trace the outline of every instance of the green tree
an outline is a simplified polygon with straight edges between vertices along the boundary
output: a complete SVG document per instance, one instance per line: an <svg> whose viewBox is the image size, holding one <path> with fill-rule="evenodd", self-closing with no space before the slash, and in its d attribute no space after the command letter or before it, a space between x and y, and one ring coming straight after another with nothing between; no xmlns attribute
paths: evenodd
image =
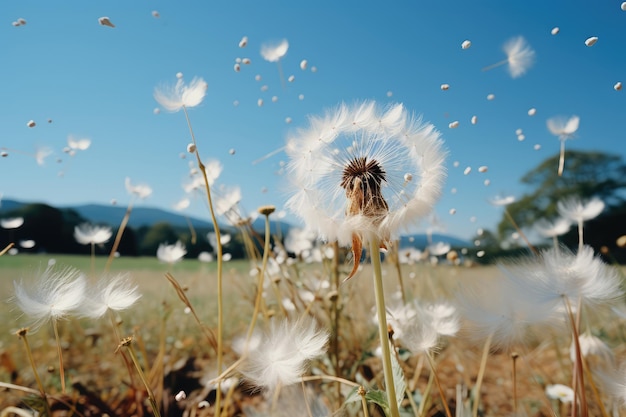
<svg viewBox="0 0 626 417"><path fill-rule="evenodd" d="M179 239L179 236L171 225L166 222L159 222L151 226L146 232L142 239L139 248L140 255L155 256L159 245L164 243L173 244Z"/></svg>
<svg viewBox="0 0 626 417"><path fill-rule="evenodd" d="M626 165L619 155L599 152L569 150L565 153L565 161L563 176L558 176L556 169L559 159L558 154L547 159L522 177L521 182L533 190L529 193L524 195L515 202L507 206L507 210L521 228L532 226L536 221L542 218L552 219L558 216L557 205L558 201L570 196L577 196L584 200L594 196L603 200L607 206L606 211L610 212L625 203L626 179ZM504 216L498 226L498 234L502 237L513 231L513 224Z"/></svg>

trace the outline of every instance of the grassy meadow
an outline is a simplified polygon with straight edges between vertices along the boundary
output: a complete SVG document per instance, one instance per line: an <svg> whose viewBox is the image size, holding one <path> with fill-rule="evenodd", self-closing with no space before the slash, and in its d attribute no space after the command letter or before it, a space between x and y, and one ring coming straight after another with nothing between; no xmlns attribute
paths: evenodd
<svg viewBox="0 0 626 417"><path fill-rule="evenodd" d="M374 393L382 384L382 367L376 351L378 345L370 264L363 264L356 276L333 290L331 260L322 263L282 265L279 272L272 273L272 284L266 291L256 327L267 330L270 321L312 316L321 328L332 330L325 355L313 361L304 374L309 382L283 387L274 392L265 392L247 383L235 369L222 384L221 415L272 416L364 415L360 401L352 401L356 385ZM169 266L154 258L120 258L113 261L109 274L128 274L142 296L130 309L117 312L116 326L121 337L132 336L139 362L153 391L162 416L216 416L215 403L216 352L164 274L168 271L177 280L202 323L215 334L217 325L216 264L187 259ZM66 394L61 394L55 338L49 320L27 336L36 366L52 405L52 415L150 415L150 408L135 369L124 364L110 320L69 317L58 322L68 387ZM572 384L571 339L565 323L560 327L529 329L522 344L505 348L490 347L481 381L479 416L525 415L534 416L568 416L571 404L548 398L545 389L550 384ZM401 403L402 415L446 416L441 394L454 416L471 415L485 341L470 334L461 316L461 328L454 337L446 337L429 353L413 353L394 340L407 392ZM78 268L91 278L100 277L107 258L96 258L93 269L91 258L78 256L21 255L0 257L0 291L2 295L0 333L0 381L36 390L29 393L15 387L2 389L0 408L9 417L11 406L37 403L36 384L26 351L16 331L29 321L9 299L14 291L14 281L36 286L37 272L53 257L58 268L66 265ZM423 304L446 301L456 305L458 296L469 288L488 289L503 273L495 266L468 267L425 263L395 264L390 256L382 265L389 319L399 307L417 300ZM247 331L254 309L257 278L249 271L257 267L246 260L224 262L223 280L224 320L224 370L241 358L234 347ZM602 313L588 315L586 325L619 357L626 355L624 324ZM592 349L587 356L588 375L596 375L596 386L587 385L590 415L626 415L605 393L593 396L600 383L594 369L608 359ZM375 400L370 399L369 415L383 415ZM352 265L347 261L338 265L340 271L347 274ZM184 400L176 395L185 392Z"/></svg>

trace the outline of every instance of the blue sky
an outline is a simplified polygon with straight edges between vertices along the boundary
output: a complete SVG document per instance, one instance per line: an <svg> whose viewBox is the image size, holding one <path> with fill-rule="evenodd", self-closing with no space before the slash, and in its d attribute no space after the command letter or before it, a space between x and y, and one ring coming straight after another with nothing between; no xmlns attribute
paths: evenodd
<svg viewBox="0 0 626 417"><path fill-rule="evenodd" d="M385 2L341 1L291 2L259 1L95 2L7 1L0 2L0 148L7 148L10 156L0 159L0 192L5 198L44 202L59 206L116 201L124 207L130 199L124 188L124 178L153 187L153 196L138 204L168 209L185 195L180 185L187 180L189 160L179 158L190 139L183 113L155 112L154 88L161 83L175 83L177 71L188 81L199 75L209 84L205 102L189 111L202 157L220 160L225 168L217 183L242 188L242 208L252 212L260 205L273 204L280 209L287 197L284 177L276 174L287 157L281 152L254 165L254 161L283 146L289 130L306 126L308 114L318 114L342 101L372 99L384 104L399 102L440 129L449 151L449 177L435 213L446 233L469 239L479 227L493 228L502 213L486 201L499 194L520 196L524 191L518 180L524 173L558 151L559 141L545 128L548 117L580 115L580 127L566 148L601 150L626 155L623 122L626 112L626 91L614 91L615 82L626 82L626 12L620 9L621 1L450 1L405 1ZM521 35L536 52L535 63L524 76L513 79L504 66L485 71L480 69L506 58L501 46L510 38ZM281 64L285 76L294 75L296 79L282 87L277 64L264 61L259 52L262 43L287 39L290 47ZM70 158L62 152L69 136L92 139L92 147ZM55 152L41 166L21 152L33 153L38 146L47 146ZM185 213L208 220L204 202L196 199ZM252 60L237 73L233 68L237 57ZM107 15L116 27L100 26L97 19ZM600 40L589 48L585 40L594 35ZM250 40L244 49L237 46L244 35ZM519 142L515 130L522 129L526 139ZM302 59L309 61L307 71L299 69ZM15 27L12 22L25 18L26 25ZM460 47L465 39L473 43L467 50ZM457 129L447 127L454 120L460 121ZM478 166L488 166L487 173L478 173ZM479 118L475 126L469 122L474 114ZM38 124L31 129L26 124L30 119ZM439 87L444 83L451 85L447 92ZM527 114L530 108L537 108L534 117ZM557 35L550 34L553 27L561 28ZM467 166L472 167L470 175L462 173ZM417 231L429 226L425 220Z"/></svg>

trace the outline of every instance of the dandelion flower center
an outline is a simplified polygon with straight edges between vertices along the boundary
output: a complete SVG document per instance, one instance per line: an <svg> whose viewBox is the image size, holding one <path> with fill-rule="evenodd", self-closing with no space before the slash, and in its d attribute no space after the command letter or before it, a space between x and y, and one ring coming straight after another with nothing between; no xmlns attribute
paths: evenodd
<svg viewBox="0 0 626 417"><path fill-rule="evenodd" d="M348 200L348 206L346 212L347 216L361 214L369 217L384 215L389 211L388 206L382 194L381 186L383 181L386 181L386 173L377 160L373 159L368 160L367 157L355 157L349 161L343 170L342 174L341 187L345 189Z"/></svg>

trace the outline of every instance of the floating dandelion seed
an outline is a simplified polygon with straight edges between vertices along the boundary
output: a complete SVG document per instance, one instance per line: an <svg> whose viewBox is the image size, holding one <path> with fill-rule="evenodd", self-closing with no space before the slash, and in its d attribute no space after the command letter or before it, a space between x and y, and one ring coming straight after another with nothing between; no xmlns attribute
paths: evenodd
<svg viewBox="0 0 626 417"><path fill-rule="evenodd" d="M265 92L270 88L266 85L262 85L264 86L261 86L260 90L263 92Z"/></svg>
<svg viewBox="0 0 626 417"><path fill-rule="evenodd" d="M456 214L456 210L457 209L453 208L449 210L449 214L452 215Z"/></svg>
<svg viewBox="0 0 626 417"><path fill-rule="evenodd" d="M160 244L157 250L156 257L162 262L173 264L182 260L187 251L184 244L178 240L174 245L164 244Z"/></svg>
<svg viewBox="0 0 626 417"><path fill-rule="evenodd" d="M528 113L529 116L534 116L536 113L536 108L530 108L527 113Z"/></svg>
<svg viewBox="0 0 626 417"><path fill-rule="evenodd" d="M469 167L466 167L464 171L464 175L469 175L471 172L472 168L468 166Z"/></svg>
<svg viewBox="0 0 626 417"><path fill-rule="evenodd" d="M155 88L153 95L156 101L167 110L171 112L177 112L183 108L190 108L198 106L203 100L209 85L201 78L194 77L190 83L186 85L182 78L182 73L176 73L177 81L174 86L162 85Z"/></svg>
<svg viewBox="0 0 626 417"><path fill-rule="evenodd" d="M483 173L487 172L488 171L488 167L486 166L481 166L478 168L478 172Z"/></svg>
<svg viewBox="0 0 626 417"><path fill-rule="evenodd" d="M483 186L489 186L491 182L489 179L485 179L487 180L484 180L483 184L485 185Z"/></svg>
<svg viewBox="0 0 626 417"><path fill-rule="evenodd" d="M613 87L615 91L620 91L622 88L622 82L617 82Z"/></svg>
<svg viewBox="0 0 626 417"><path fill-rule="evenodd" d="M358 267L363 241L389 241L391 234L428 213L439 196L445 175L444 161L445 153L438 133L432 125L421 123L410 116L401 104L397 104L384 111L373 102L365 102L352 106L342 104L334 111L329 111L322 117L310 117L310 129L298 131L297 136L288 139L286 151L291 160L286 167L295 192L286 205L325 241L338 241L340 245L352 245L355 264L350 276L354 275ZM409 171L415 179L407 184L404 176Z"/></svg>
<svg viewBox="0 0 626 417"><path fill-rule="evenodd" d="M458 161L454 161L453 163L453 167L455 167L455 168L460 166L460 162Z"/></svg>
<svg viewBox="0 0 626 417"><path fill-rule="evenodd" d="M551 33L552 35L556 35L560 32L560 28L559 27L555 27L551 29Z"/></svg>
<svg viewBox="0 0 626 417"><path fill-rule="evenodd" d="M113 28L116 26L110 21L109 17L100 17L98 20L99 24L103 26L107 26Z"/></svg>
<svg viewBox="0 0 626 417"><path fill-rule="evenodd" d="M235 72L240 72L240 70L241 68L239 63L235 63L233 68Z"/></svg>
<svg viewBox="0 0 626 417"><path fill-rule="evenodd" d="M276 96L272 96L271 100L274 104L275 103L278 101L278 97Z"/></svg>
<svg viewBox="0 0 626 417"><path fill-rule="evenodd" d="M443 83L445 84L441 84L440 88L442 89L440 90L446 91L451 87L449 86L451 85Z"/></svg>
<svg viewBox="0 0 626 417"><path fill-rule="evenodd" d="M154 18L158 18L160 17L160 13L158 11L154 10L152 11L152 15Z"/></svg>
<svg viewBox="0 0 626 417"><path fill-rule="evenodd" d="M621 6L621 10L626 11L626 2L622 2Z"/></svg>
<svg viewBox="0 0 626 417"><path fill-rule="evenodd" d="M474 125L476 125L478 120L477 116L472 116L471 120L471 124Z"/></svg>
<svg viewBox="0 0 626 417"><path fill-rule="evenodd" d="M512 78L517 78L523 75L531 67L534 62L535 55L535 51L530 47L522 36L518 36L509 40L504 44L503 49L507 57L506 59L486 67L482 71L486 71L505 64L508 64L508 70Z"/></svg>
<svg viewBox="0 0 626 417"><path fill-rule="evenodd" d="M489 100L490 101L495 99L495 94L491 93L487 95L487 100Z"/></svg>
<svg viewBox="0 0 626 417"><path fill-rule="evenodd" d="M298 98L300 101L304 100L304 94L299 94Z"/></svg>
<svg viewBox="0 0 626 417"><path fill-rule="evenodd" d="M533 147L534 151L535 149L536 151L541 149L541 145L539 144L535 144Z"/></svg>
<svg viewBox="0 0 626 417"><path fill-rule="evenodd" d="M386 95L387 97L391 97L393 96L393 92L391 91L387 91Z"/></svg>
<svg viewBox="0 0 626 417"><path fill-rule="evenodd" d="M36 122L33 120L31 120L27 122L27 127L31 128L36 126Z"/></svg>
<svg viewBox="0 0 626 417"><path fill-rule="evenodd" d="M470 48L472 44L471 41L467 40L464 40L461 45L462 49L468 49Z"/></svg>
<svg viewBox="0 0 626 417"><path fill-rule="evenodd" d="M282 84L284 88L284 78L280 61L286 54L289 47L288 40L284 39L277 43L267 43L262 45L260 52L262 57L267 61L272 62L276 62L279 70L279 75L281 80L281 84Z"/></svg>
<svg viewBox="0 0 626 417"><path fill-rule="evenodd" d="M524 134L521 134L517 135L518 142L519 141L523 141L525 140L525 136Z"/></svg>
<svg viewBox="0 0 626 417"><path fill-rule="evenodd" d="M285 123L290 124L292 122L292 118L290 117L286 117L285 119Z"/></svg>
<svg viewBox="0 0 626 417"><path fill-rule="evenodd" d="M90 147L91 143L91 140L87 138L80 139L76 139L75 140L73 136L68 136L67 140L69 149L72 150L86 150Z"/></svg>
<svg viewBox="0 0 626 417"><path fill-rule="evenodd" d="M157 115L160 114L160 109L158 108L154 108L153 110L153 114Z"/></svg>
<svg viewBox="0 0 626 417"><path fill-rule="evenodd" d="M262 107L264 103L263 99L258 98L260 99L257 100L257 105L258 107Z"/></svg>
<svg viewBox="0 0 626 417"><path fill-rule="evenodd" d="M560 142L560 155L559 160L558 175L562 176L564 166L565 150L565 141L573 137L573 134L578 130L580 118L575 115L567 119L559 116L551 118L547 120L547 127L551 133L559 138Z"/></svg>
<svg viewBox="0 0 626 417"><path fill-rule="evenodd" d="M598 37L594 36L590 37L585 40L585 45L588 47L590 47L596 44L598 40Z"/></svg>
<svg viewBox="0 0 626 417"><path fill-rule="evenodd" d="M192 143L189 143L187 146L187 152L190 153L194 153L196 150L196 145Z"/></svg>
<svg viewBox="0 0 626 417"><path fill-rule="evenodd" d="M305 59L304 59L300 62L300 66L301 70L306 70L308 65L308 61Z"/></svg>
<svg viewBox="0 0 626 417"><path fill-rule="evenodd" d="M251 59L249 58L243 58L241 61L242 63L246 65L250 65L251 63Z"/></svg>
<svg viewBox="0 0 626 417"><path fill-rule="evenodd" d="M451 129L454 129L458 127L459 125L459 121L454 121L450 123L449 123L448 127Z"/></svg>
<svg viewBox="0 0 626 417"><path fill-rule="evenodd" d="M232 148L229 150L229 154L231 155L235 155L236 152L234 148Z"/></svg>
<svg viewBox="0 0 626 417"><path fill-rule="evenodd" d="M262 78L261 75L257 74L256 76L255 74L255 81L261 81Z"/></svg>
<svg viewBox="0 0 626 417"><path fill-rule="evenodd" d="M241 48L243 48L247 46L248 42L248 38L247 36L243 36L238 45Z"/></svg>
<svg viewBox="0 0 626 417"><path fill-rule="evenodd" d="M290 75L288 78L289 83L290 82L294 82L295 81L295 77L294 75Z"/></svg>

